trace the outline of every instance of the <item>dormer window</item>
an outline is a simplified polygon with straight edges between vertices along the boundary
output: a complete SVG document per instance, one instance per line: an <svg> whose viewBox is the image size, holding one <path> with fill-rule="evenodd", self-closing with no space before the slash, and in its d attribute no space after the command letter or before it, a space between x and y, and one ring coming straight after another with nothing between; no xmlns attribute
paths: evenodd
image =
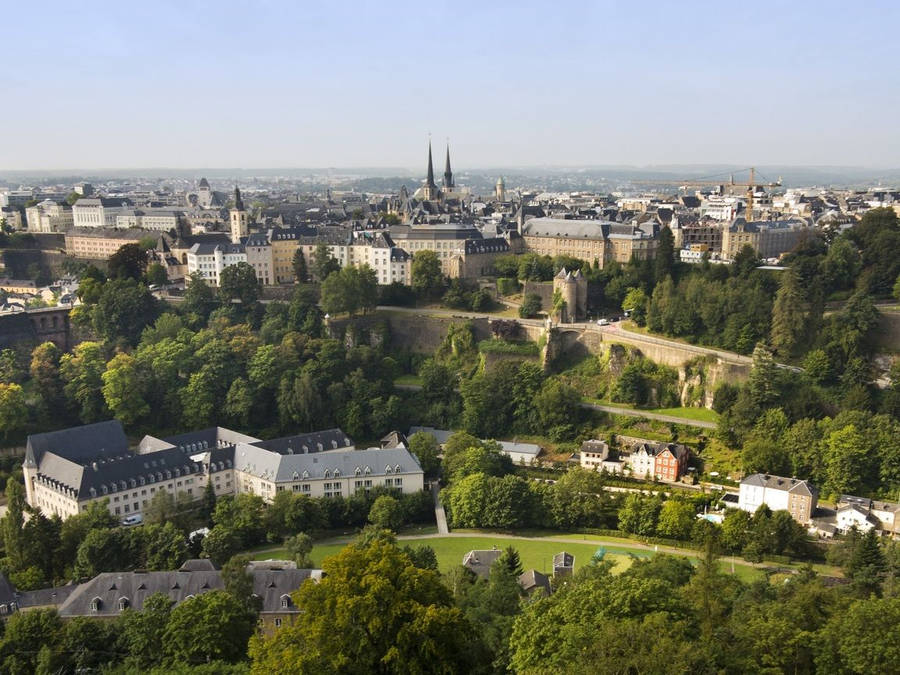
<svg viewBox="0 0 900 675"><path fill-rule="evenodd" d="M289 595L286 594L281 596L280 601L281 599L281 608L284 609L290 608L289 607L291 603L291 599Z"/></svg>
<svg viewBox="0 0 900 675"><path fill-rule="evenodd" d="M140 486L141 484L141 486L145 485L145 478L142 476L140 476L138 480Z"/></svg>
<svg viewBox="0 0 900 675"><path fill-rule="evenodd" d="M331 442L333 448L335 449L339 446L338 445L337 441L333 440Z"/></svg>
<svg viewBox="0 0 900 675"><path fill-rule="evenodd" d="M106 495L108 493L108 489L106 485L104 484L105 485L101 485L101 491L103 495Z"/></svg>
<svg viewBox="0 0 900 675"><path fill-rule="evenodd" d="M119 611L123 611L130 605L128 597L120 597L118 601L118 607Z"/></svg>
<svg viewBox="0 0 900 675"><path fill-rule="evenodd" d="M400 464L399 466L399 464L395 466L394 471L396 473L400 473L402 469Z"/></svg>
<svg viewBox="0 0 900 675"><path fill-rule="evenodd" d="M333 477L337 478L338 476L339 478L341 474L340 471L341 470L335 469L333 473Z"/></svg>
<svg viewBox="0 0 900 675"><path fill-rule="evenodd" d="M386 474L390 474L392 471L392 469L390 465L389 465L385 467L385 472Z"/></svg>
<svg viewBox="0 0 900 675"><path fill-rule="evenodd" d="M330 470L326 469L324 472L324 478L328 479L331 477L331 473Z"/></svg>
<svg viewBox="0 0 900 675"><path fill-rule="evenodd" d="M355 475L358 476L361 474L361 470L360 467L356 467L355 470Z"/></svg>
<svg viewBox="0 0 900 675"><path fill-rule="evenodd" d="M95 597L91 600L90 607L92 613L97 613L102 605L102 601L99 597Z"/></svg>
<svg viewBox="0 0 900 675"><path fill-rule="evenodd" d="M302 474L302 477L304 480L309 479L309 472L306 470L304 470Z"/></svg>
<svg viewBox="0 0 900 675"><path fill-rule="evenodd" d="M370 475L371 474L371 470L370 467L366 466L364 470L364 474L366 475Z"/></svg>

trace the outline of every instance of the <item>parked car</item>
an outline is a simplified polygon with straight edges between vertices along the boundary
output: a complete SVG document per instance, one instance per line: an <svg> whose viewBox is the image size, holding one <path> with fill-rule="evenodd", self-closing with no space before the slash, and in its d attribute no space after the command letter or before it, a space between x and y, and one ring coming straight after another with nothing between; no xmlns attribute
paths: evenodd
<svg viewBox="0 0 900 675"><path fill-rule="evenodd" d="M124 526L131 526L141 524L143 519L141 514L133 514L135 515L128 516L121 520L121 524Z"/></svg>
<svg viewBox="0 0 900 675"><path fill-rule="evenodd" d="M598 320L597 321L597 325L602 326L608 326L610 323L608 319L603 318Z"/></svg>

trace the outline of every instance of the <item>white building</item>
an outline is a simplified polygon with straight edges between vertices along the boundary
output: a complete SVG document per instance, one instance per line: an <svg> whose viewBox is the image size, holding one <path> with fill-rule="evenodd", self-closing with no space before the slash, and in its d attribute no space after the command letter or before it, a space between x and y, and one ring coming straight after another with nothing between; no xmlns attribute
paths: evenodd
<svg viewBox="0 0 900 675"><path fill-rule="evenodd" d="M54 232L63 232L74 226L73 210L70 206L51 200L45 200L33 206L26 208L26 218L29 232L49 233Z"/></svg>
<svg viewBox="0 0 900 675"><path fill-rule="evenodd" d="M817 489L807 481L758 473L746 477L741 481L738 502L738 508L753 513L764 503L773 511L786 509L796 521L804 524L809 522L816 509L818 493Z"/></svg>
<svg viewBox="0 0 900 675"><path fill-rule="evenodd" d="M118 228L117 219L119 215L127 215L132 209L132 205L127 199L93 198L81 198L72 207L74 227L113 228ZM123 229L128 226L123 224Z"/></svg>
<svg viewBox="0 0 900 675"><path fill-rule="evenodd" d="M187 253L187 260L188 274L199 273L210 285L219 286L221 273L226 267L247 261L247 256L244 244L218 243L195 243Z"/></svg>
<svg viewBox="0 0 900 675"><path fill-rule="evenodd" d="M173 494L182 493L199 500L211 482L217 495L246 493L257 494L270 503L278 492L289 491L314 497L345 496L383 486L404 494L423 490L424 475L415 457L402 447L355 450L353 443L339 428L264 441L220 427L160 439L146 435L135 450L130 450L120 422L111 421L29 436L23 468L28 504L49 516L56 514L64 519L83 511L90 502L107 500L110 513L123 518L141 513L156 493L164 490Z"/></svg>

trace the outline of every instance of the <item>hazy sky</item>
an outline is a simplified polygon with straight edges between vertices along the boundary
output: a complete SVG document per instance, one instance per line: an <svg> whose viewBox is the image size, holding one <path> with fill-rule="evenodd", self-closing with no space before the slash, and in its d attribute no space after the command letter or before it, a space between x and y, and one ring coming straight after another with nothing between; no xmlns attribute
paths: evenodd
<svg viewBox="0 0 900 675"><path fill-rule="evenodd" d="M701 163L900 166L900 1L843 2L495 2L491 1L347 2L35 2L12 0L4 5L0 169L132 167L417 167L422 165L429 131L440 156L448 136L457 167Z"/></svg>

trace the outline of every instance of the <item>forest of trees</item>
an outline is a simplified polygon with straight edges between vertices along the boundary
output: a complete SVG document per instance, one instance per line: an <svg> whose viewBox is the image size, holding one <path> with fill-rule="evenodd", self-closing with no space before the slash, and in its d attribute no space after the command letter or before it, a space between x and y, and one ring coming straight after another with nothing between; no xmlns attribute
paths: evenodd
<svg viewBox="0 0 900 675"><path fill-rule="evenodd" d="M836 550L848 582L835 584L808 568L747 583L726 572L716 555L718 542L710 537L696 562L666 554L630 559L625 570L599 552L572 577L553 580L554 594L526 596L517 580L523 568L515 548L505 549L484 580L460 566L438 572L434 553L428 546L400 547L391 532L372 528L325 562L322 582L306 581L291 597L304 616L269 636L253 633L258 610L250 593L245 558L233 558L223 569L225 589L201 594L173 608L163 595L150 597L141 613L130 609L113 621L82 618L62 622L54 610L20 612L8 619L0 643L0 668L9 673L77 672L104 667L104 672L265 673L436 673L757 672L866 674L888 671L899 655L894 627L900 623L900 548L870 535L854 535Z"/></svg>

